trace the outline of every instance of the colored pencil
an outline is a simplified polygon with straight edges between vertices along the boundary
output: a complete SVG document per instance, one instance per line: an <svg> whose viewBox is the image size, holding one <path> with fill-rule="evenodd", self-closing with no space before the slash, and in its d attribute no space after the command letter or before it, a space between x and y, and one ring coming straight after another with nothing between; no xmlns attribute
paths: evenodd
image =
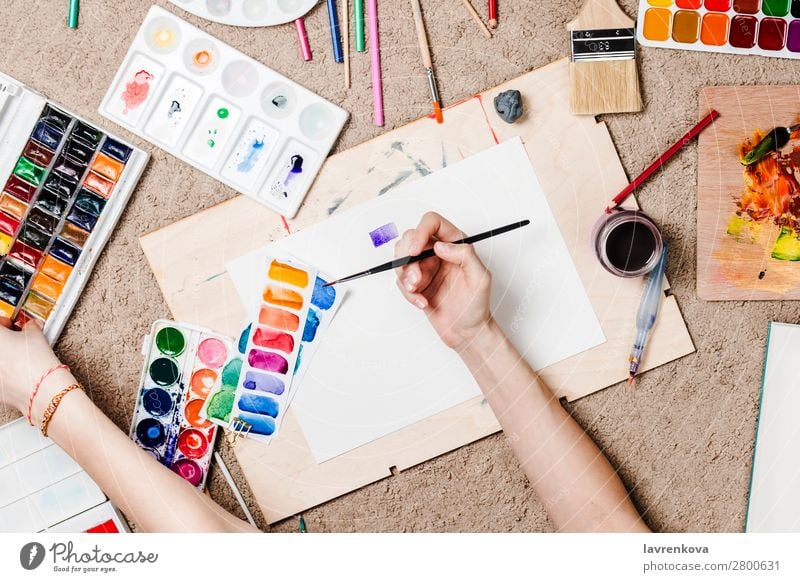
<svg viewBox="0 0 800 582"><path fill-rule="evenodd" d="M606 208L606 213L611 213L612 209L620 204L655 172L659 169L680 150L687 145L714 121L719 117L719 113L715 110L710 110L712 111L682 137L624 189L612 200L612 204Z"/></svg>
<svg viewBox="0 0 800 582"><path fill-rule="evenodd" d="M342 44L340 32L338 13L336 4L336 0L327 0L327 5L332 44L332 49L334 57L334 61L337 63L342 63L344 59L343 57Z"/></svg>
<svg viewBox="0 0 800 582"><path fill-rule="evenodd" d="M307 34L304 24L303 18L299 18L294 21L303 60L306 61L311 61L313 57Z"/></svg>
<svg viewBox="0 0 800 582"><path fill-rule="evenodd" d="M350 46L349 39L350 35L349 28L349 0L342 0L343 13L342 24L342 30L344 53L345 87L349 89L351 85L350 64Z"/></svg>
<svg viewBox="0 0 800 582"><path fill-rule="evenodd" d="M496 29L498 24L497 9L497 0L488 0L488 11L489 27L492 29Z"/></svg>
<svg viewBox="0 0 800 582"><path fill-rule="evenodd" d="M368 0L367 14L369 29L369 41L371 60L371 73L373 96L374 122L375 126L383 126L385 122L384 114L383 95L381 72L380 45L379 36L377 4L377 0Z"/></svg>
<svg viewBox="0 0 800 582"><path fill-rule="evenodd" d="M365 52L366 48L365 37L364 0L354 0L354 44L356 52Z"/></svg>
<svg viewBox="0 0 800 582"><path fill-rule="evenodd" d="M70 29L74 29L78 27L79 15L79 0L69 0L68 11L68 15L67 24Z"/></svg>
<svg viewBox="0 0 800 582"><path fill-rule="evenodd" d="M435 76L434 74L430 50L419 0L412 0L412 12L416 27L419 44L424 68L426 69L426 73L433 102L434 113L437 123L443 123L443 117L438 89Z"/></svg>
<svg viewBox="0 0 800 582"><path fill-rule="evenodd" d="M464 5L473 19L478 25L486 38L492 38L492 34L488 27L484 23L480 16L472 5L469 0L463 0Z"/></svg>
<svg viewBox="0 0 800 582"><path fill-rule="evenodd" d="M241 493L224 461L218 452L214 452L214 457L223 475L245 515L249 523L256 528L258 527L252 515L247 506Z"/></svg>
<svg viewBox="0 0 800 582"><path fill-rule="evenodd" d="M369 269L326 284L322 287L326 287L391 270L421 261L435 256L435 252L432 248L424 251L418 255L408 256L390 261ZM523 227L528 225L532 222L526 219L505 226L451 242L449 243L454 245L463 244L473 244Z"/></svg>

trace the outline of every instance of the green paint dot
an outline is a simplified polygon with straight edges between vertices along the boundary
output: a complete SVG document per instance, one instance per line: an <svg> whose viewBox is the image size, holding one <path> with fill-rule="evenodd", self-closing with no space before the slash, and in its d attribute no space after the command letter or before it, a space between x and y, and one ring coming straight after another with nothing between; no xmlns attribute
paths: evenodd
<svg viewBox="0 0 800 582"><path fill-rule="evenodd" d="M223 390L213 395L209 400L206 413L209 417L228 422L230 421L230 415L232 411L235 397L235 391Z"/></svg>
<svg viewBox="0 0 800 582"><path fill-rule="evenodd" d="M209 139L207 143L210 148L214 148L215 146L215 142L213 139Z"/></svg>
<svg viewBox="0 0 800 582"><path fill-rule="evenodd" d="M156 346L163 354L174 357L179 355L185 350L185 339L183 333L177 329L172 327L165 327L159 331L156 337Z"/></svg>
<svg viewBox="0 0 800 582"><path fill-rule="evenodd" d="M230 361L225 367L222 372L222 385L237 386L241 372L243 363L241 359L237 358Z"/></svg>
<svg viewBox="0 0 800 582"><path fill-rule="evenodd" d="M217 114L220 119L224 119L228 117L230 111L226 108L221 108L217 110Z"/></svg>
<svg viewBox="0 0 800 582"><path fill-rule="evenodd" d="M152 362L149 372L152 379L158 386L169 386L176 383L180 376L179 370L177 365L173 360L166 358L160 358Z"/></svg>

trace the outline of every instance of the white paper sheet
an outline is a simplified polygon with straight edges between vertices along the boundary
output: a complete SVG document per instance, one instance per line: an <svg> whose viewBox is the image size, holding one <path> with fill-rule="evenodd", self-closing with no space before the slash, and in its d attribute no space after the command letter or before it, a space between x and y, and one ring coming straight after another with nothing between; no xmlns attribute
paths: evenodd
<svg viewBox="0 0 800 582"><path fill-rule="evenodd" d="M800 532L800 469L798 463L800 452L800 424L797 419L800 408L800 377L797 371L797 355L800 348L800 326L773 322L770 327L762 390L746 526L746 533L777 533Z"/></svg>
<svg viewBox="0 0 800 582"><path fill-rule="evenodd" d="M278 256L286 253L335 276L345 276L393 259L394 243L375 248L368 234L378 227L394 221L400 233L415 226L426 211L435 211L447 217L469 235L527 218L532 219L532 226L477 244L477 251L493 273L492 305L496 319L535 369L541 369L606 341L520 139L513 139L416 181L270 245L263 251ZM394 273L383 273L348 283L347 297L317 351L292 406L315 459L320 463L461 403L481 393L459 357L439 340L422 312L407 303L396 287Z"/></svg>

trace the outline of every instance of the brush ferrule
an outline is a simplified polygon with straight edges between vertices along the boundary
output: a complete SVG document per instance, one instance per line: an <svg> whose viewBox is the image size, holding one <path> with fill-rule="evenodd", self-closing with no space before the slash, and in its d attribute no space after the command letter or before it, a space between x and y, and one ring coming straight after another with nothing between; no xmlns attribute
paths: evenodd
<svg viewBox="0 0 800 582"><path fill-rule="evenodd" d="M428 81L431 94L434 102L440 103L439 93L438 90L433 70L432 68L427 68L426 71Z"/></svg>
<svg viewBox="0 0 800 582"><path fill-rule="evenodd" d="M618 28L616 29L603 29L572 31L571 56L572 62L604 60L630 60L635 58L635 28Z"/></svg>

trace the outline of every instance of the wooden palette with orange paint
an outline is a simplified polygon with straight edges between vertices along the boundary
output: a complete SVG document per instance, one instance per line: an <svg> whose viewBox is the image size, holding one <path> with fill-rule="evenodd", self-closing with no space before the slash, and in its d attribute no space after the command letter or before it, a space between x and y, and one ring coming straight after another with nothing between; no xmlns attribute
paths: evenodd
<svg viewBox="0 0 800 582"><path fill-rule="evenodd" d="M800 0L640 0L637 38L642 45L656 47L789 58L800 58Z"/></svg>

